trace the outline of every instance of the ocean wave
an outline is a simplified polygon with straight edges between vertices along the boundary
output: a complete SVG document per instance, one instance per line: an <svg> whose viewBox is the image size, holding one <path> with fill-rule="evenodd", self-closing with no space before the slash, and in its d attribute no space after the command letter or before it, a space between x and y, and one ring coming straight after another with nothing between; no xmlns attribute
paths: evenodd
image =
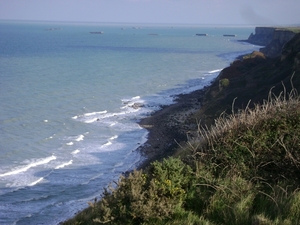
<svg viewBox="0 0 300 225"><path fill-rule="evenodd" d="M81 151L77 149L72 152L70 153L74 155L80 152Z"/></svg>
<svg viewBox="0 0 300 225"><path fill-rule="evenodd" d="M109 141L108 142L104 144L99 148L103 148L106 147L113 144L111 143L113 142Z"/></svg>
<svg viewBox="0 0 300 225"><path fill-rule="evenodd" d="M207 73L211 74L219 72L220 72L224 69L217 69L215 70L210 71Z"/></svg>
<svg viewBox="0 0 300 225"><path fill-rule="evenodd" d="M109 139L109 140L113 140L119 137L117 136L119 135L115 135L110 138Z"/></svg>
<svg viewBox="0 0 300 225"><path fill-rule="evenodd" d="M66 143L66 145L70 146L74 144L73 142L70 142Z"/></svg>
<svg viewBox="0 0 300 225"><path fill-rule="evenodd" d="M32 186L36 185L36 184L41 182L44 178L42 177L37 180L29 184L28 185L28 186Z"/></svg>
<svg viewBox="0 0 300 225"><path fill-rule="evenodd" d="M10 176L11 175L15 175L20 173L25 172L31 168L34 167L49 163L50 161L55 160L56 160L56 156L52 155L52 156L42 159L36 160L36 161L29 164L23 167L18 167L13 170L12 171L1 174L0 173L0 177Z"/></svg>
<svg viewBox="0 0 300 225"><path fill-rule="evenodd" d="M132 108L136 110L143 106L144 106L144 100L142 100L140 96L136 96L129 99L123 99L121 100L123 105L125 105L120 109Z"/></svg>
<svg viewBox="0 0 300 225"><path fill-rule="evenodd" d="M79 135L75 138L75 142L76 140L78 142L83 140L84 139L84 135Z"/></svg>
<svg viewBox="0 0 300 225"><path fill-rule="evenodd" d="M84 116L92 116L100 114L104 114L108 112L105 110L103 111L95 112L89 113L85 113Z"/></svg>
<svg viewBox="0 0 300 225"><path fill-rule="evenodd" d="M62 164L54 168L57 169L64 168L64 167L72 164L73 162L73 160L70 160L70 161Z"/></svg>

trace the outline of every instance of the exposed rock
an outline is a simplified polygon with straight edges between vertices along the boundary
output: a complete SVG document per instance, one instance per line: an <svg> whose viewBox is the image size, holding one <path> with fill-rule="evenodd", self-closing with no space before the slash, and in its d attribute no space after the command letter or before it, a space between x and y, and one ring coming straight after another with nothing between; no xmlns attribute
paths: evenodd
<svg viewBox="0 0 300 225"><path fill-rule="evenodd" d="M135 109L136 109L140 108L144 106L144 104L140 103L134 103L134 104L130 106Z"/></svg>
<svg viewBox="0 0 300 225"><path fill-rule="evenodd" d="M259 45L265 46L266 47L260 49L260 50L265 56L270 57L276 57L280 55L282 50L283 46L295 36L295 31L300 28L286 28L266 27L257 27L255 30L255 34L252 33L249 37L247 41L254 44Z"/></svg>
<svg viewBox="0 0 300 225"><path fill-rule="evenodd" d="M255 34L251 33L247 41L250 43L257 45L265 46L269 44L272 40L273 36L273 34L276 28L272 27L256 27L255 30Z"/></svg>

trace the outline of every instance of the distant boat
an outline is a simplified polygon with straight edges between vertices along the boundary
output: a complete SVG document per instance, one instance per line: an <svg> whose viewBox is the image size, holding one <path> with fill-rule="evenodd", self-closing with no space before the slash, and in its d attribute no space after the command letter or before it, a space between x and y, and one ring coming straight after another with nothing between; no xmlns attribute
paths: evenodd
<svg viewBox="0 0 300 225"><path fill-rule="evenodd" d="M222 36L229 37L236 37L238 35L232 34L225 34Z"/></svg>
<svg viewBox="0 0 300 225"><path fill-rule="evenodd" d="M90 32L90 34L103 34L105 32L100 31L98 32Z"/></svg>
<svg viewBox="0 0 300 225"><path fill-rule="evenodd" d="M203 34L205 33L201 34L203 33L199 34L199 33L195 35L200 36L208 36L208 34Z"/></svg>

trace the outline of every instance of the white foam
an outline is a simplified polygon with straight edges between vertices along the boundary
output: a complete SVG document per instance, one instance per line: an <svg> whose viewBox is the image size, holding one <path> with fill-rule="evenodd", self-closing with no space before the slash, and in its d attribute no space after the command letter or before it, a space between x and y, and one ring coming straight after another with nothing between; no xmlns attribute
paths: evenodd
<svg viewBox="0 0 300 225"><path fill-rule="evenodd" d="M92 123L98 120L98 118L91 118L93 119L86 120L83 122L88 123Z"/></svg>
<svg viewBox="0 0 300 225"><path fill-rule="evenodd" d="M115 135L110 138L109 139L109 140L113 140L119 137L117 136L119 135Z"/></svg>
<svg viewBox="0 0 300 225"><path fill-rule="evenodd" d="M72 164L73 162L73 160L70 160L70 161L62 164L54 168L57 169L64 168L64 167Z"/></svg>
<svg viewBox="0 0 300 225"><path fill-rule="evenodd" d="M77 141L78 142L83 140L84 139L84 135L80 135L76 137L75 141Z"/></svg>
<svg viewBox="0 0 300 225"><path fill-rule="evenodd" d="M217 70L213 70L208 72L209 74L216 73L222 71L222 69L215 69Z"/></svg>
<svg viewBox="0 0 300 225"><path fill-rule="evenodd" d="M70 142L66 143L66 145L70 146L74 144L73 142Z"/></svg>
<svg viewBox="0 0 300 225"><path fill-rule="evenodd" d="M102 145L101 148L106 147L113 144L111 143L113 142L108 141L108 142Z"/></svg>
<svg viewBox="0 0 300 225"><path fill-rule="evenodd" d="M81 151L77 149L70 154L73 154L74 155L80 152Z"/></svg>
<svg viewBox="0 0 300 225"><path fill-rule="evenodd" d="M44 120L45 123L49 122L47 121L49 120Z"/></svg>
<svg viewBox="0 0 300 225"><path fill-rule="evenodd" d="M40 182L45 178L42 177L37 180L29 184L28 186L33 186Z"/></svg>
<svg viewBox="0 0 300 225"><path fill-rule="evenodd" d="M100 114L104 114L108 112L105 110L103 111L95 112L89 113L85 113L84 116L91 116Z"/></svg>
<svg viewBox="0 0 300 225"><path fill-rule="evenodd" d="M2 177L18 174L24 172L33 167L34 167L45 164L49 163L51 161L56 159L56 156L51 155L53 156L45 158L44 159L40 159L35 162L31 163L26 166L17 168L11 171L6 173L0 174L0 177Z"/></svg>

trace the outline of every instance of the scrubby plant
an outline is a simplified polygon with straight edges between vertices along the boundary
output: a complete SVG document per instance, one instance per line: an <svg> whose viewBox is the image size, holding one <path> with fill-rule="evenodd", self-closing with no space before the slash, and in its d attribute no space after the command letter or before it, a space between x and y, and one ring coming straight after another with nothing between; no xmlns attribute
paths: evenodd
<svg viewBox="0 0 300 225"><path fill-rule="evenodd" d="M261 105L256 105L254 109L247 108L239 113L234 113L230 115L223 115L215 121L215 125L210 129L199 129L199 137L189 146L193 146L194 155L197 160L204 161L210 160L211 165L216 165L216 173L221 176L231 170L239 171L243 176L254 177L270 180L279 180L287 178L294 178L296 183L299 182L297 174L298 174L300 165L300 136L298 135L300 131L300 109L299 98L293 90L288 97L283 94L277 97L273 97L266 101Z"/></svg>
<svg viewBox="0 0 300 225"><path fill-rule="evenodd" d="M219 81L219 90L221 91L228 86L229 86L230 82L229 79L225 78L220 80Z"/></svg>
<svg viewBox="0 0 300 225"><path fill-rule="evenodd" d="M191 213L180 210L183 203L186 197L186 192L191 184L192 172L191 168L179 159L171 157L160 162L153 162L147 174L141 170L137 171L135 170L126 177L121 176L115 188L111 186L104 191L102 198L96 205L93 205L93 215L88 224L92 224L96 223L103 224L141 224L164 223L174 215L187 214L192 218L193 217ZM80 220L80 214L77 220Z"/></svg>
<svg viewBox="0 0 300 225"><path fill-rule="evenodd" d="M134 171L124 178L122 175L114 187L111 186L104 191L101 201L90 203L90 207L65 224L131 224L158 225L162 224L207 225L237 225L241 224L256 225L285 225L300 224L300 135L300 100L296 91L292 90L289 94L283 93L277 97L270 94L269 99L262 104L251 109L247 107L237 113L233 110L231 115L222 114L211 128L199 128L198 132L199 136L190 140L187 144L181 147L183 151L190 152L186 159L182 159L171 157L160 162L153 162L147 170Z"/></svg>

